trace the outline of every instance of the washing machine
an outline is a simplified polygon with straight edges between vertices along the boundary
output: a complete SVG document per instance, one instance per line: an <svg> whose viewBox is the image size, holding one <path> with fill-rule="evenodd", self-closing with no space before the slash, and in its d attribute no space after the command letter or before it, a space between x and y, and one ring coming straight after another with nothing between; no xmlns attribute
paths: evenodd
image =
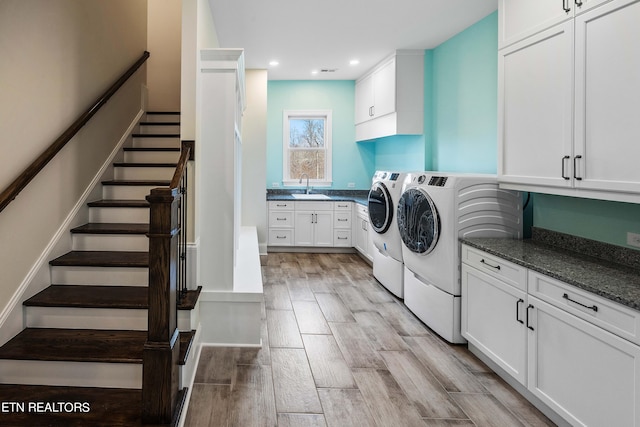
<svg viewBox="0 0 640 427"><path fill-rule="evenodd" d="M371 229L373 230L372 240L375 247L373 253L373 273L377 280L391 292L399 298L403 298L403 274L402 245L395 218L395 213L407 173L398 172L378 171L373 175L372 184L368 197L368 209Z"/></svg>
<svg viewBox="0 0 640 427"><path fill-rule="evenodd" d="M404 265L404 304L428 326L446 340L453 343L464 343L460 328L461 287L460 280L460 237L498 237L518 239L522 238L522 207L520 192L499 189L495 175L448 174L431 172L422 174L414 174L405 181L397 210L397 223L402 242L402 253Z"/></svg>

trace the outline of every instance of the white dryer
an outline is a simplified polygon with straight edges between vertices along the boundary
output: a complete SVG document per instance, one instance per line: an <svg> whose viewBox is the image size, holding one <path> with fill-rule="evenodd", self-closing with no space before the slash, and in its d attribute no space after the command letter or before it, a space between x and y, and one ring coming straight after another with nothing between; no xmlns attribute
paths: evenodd
<svg viewBox="0 0 640 427"><path fill-rule="evenodd" d="M372 184L368 197L368 208L370 223L373 233L372 240L375 247L373 253L373 273L377 280L391 292L399 298L403 298L403 272L402 245L395 218L395 214L405 178L407 173L378 171L373 175Z"/></svg>
<svg viewBox="0 0 640 427"><path fill-rule="evenodd" d="M495 175L451 174L432 172L414 174L405 182L397 211L398 227L402 242L403 261L405 265L404 280L404 304L429 327L449 342L464 343L460 328L461 287L460 280L460 237L499 237L520 239L522 234L521 196L519 192L499 189Z"/></svg>

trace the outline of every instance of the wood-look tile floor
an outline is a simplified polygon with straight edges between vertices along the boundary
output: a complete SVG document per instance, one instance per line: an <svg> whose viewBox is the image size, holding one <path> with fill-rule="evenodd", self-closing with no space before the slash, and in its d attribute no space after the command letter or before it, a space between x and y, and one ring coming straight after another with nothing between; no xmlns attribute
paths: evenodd
<svg viewBox="0 0 640 427"><path fill-rule="evenodd" d="M305 254L273 253L263 258L263 276L265 296L261 349L210 347L203 348L192 392L186 423L187 427L250 426L378 426L382 427L421 426L548 426L553 424L463 346L448 344L417 319L406 307L375 280L370 267L356 254Z"/></svg>

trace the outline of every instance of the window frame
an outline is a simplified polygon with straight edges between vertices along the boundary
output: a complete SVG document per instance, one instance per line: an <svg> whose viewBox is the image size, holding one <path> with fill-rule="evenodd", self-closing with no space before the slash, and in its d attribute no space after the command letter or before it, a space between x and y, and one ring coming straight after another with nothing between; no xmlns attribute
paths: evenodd
<svg viewBox="0 0 640 427"><path fill-rule="evenodd" d="M319 119L321 118L325 120L324 137L325 165L325 179L309 179L309 186L332 186L332 110L283 110L283 172L282 177L283 185L297 187L306 187L306 178L300 184L300 177L290 177L290 150L289 146L290 132L290 128L289 119Z"/></svg>

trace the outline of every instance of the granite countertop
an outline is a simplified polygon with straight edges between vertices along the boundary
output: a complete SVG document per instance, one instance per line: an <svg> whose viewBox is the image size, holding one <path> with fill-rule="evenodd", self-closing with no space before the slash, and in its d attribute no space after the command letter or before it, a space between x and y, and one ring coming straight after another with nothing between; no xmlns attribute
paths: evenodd
<svg viewBox="0 0 640 427"><path fill-rule="evenodd" d="M583 247L579 244L573 244L570 251L566 246L571 244L571 238L566 239L567 235L561 235L567 240L558 247L546 239L537 239L534 231L533 239L518 240L491 238L478 238L460 239L463 243L514 263L611 300L636 310L640 310L640 270L636 264L640 252L618 247L607 252L607 248L598 248L595 252L598 256L603 249L609 259L614 257L615 261L594 256L594 253L580 253L574 251ZM598 246L614 246L593 242ZM542 232L548 234L548 229Z"/></svg>
<svg viewBox="0 0 640 427"><path fill-rule="evenodd" d="M331 199L311 200L314 201L350 201L367 206L368 204L368 190L314 190L312 194L322 194L327 195ZM277 190L268 189L266 199L268 201L284 200L291 201L305 201L305 200L293 198L292 194L297 193L302 193L305 191Z"/></svg>

